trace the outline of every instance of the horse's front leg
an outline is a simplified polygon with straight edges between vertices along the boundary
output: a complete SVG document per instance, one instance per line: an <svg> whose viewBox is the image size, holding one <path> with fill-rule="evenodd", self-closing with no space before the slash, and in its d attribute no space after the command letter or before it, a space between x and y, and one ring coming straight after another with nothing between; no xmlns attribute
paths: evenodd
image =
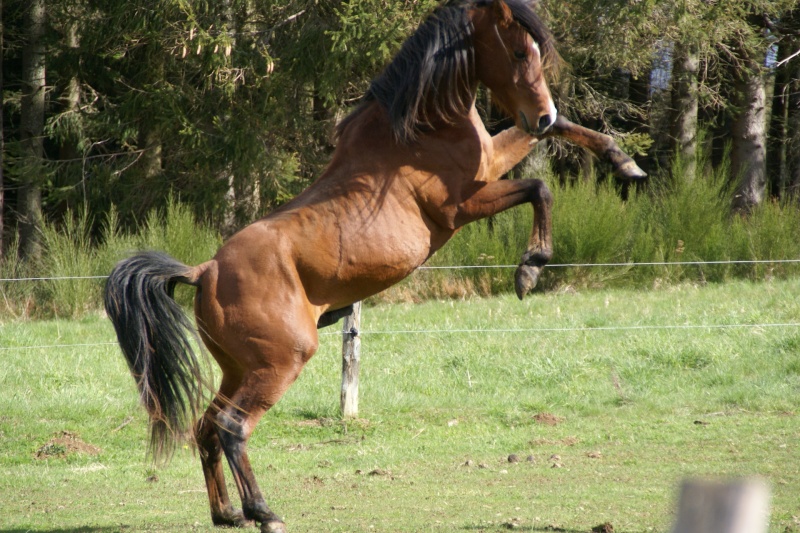
<svg viewBox="0 0 800 533"><path fill-rule="evenodd" d="M621 150L612 137L578 125L571 122L560 114L550 130L540 138L561 137L592 152L601 160L610 163L616 175L625 180L646 178L646 173L637 165L633 159Z"/></svg>
<svg viewBox="0 0 800 533"><path fill-rule="evenodd" d="M471 184L473 191L465 191L464 200L459 207L459 217L457 226L492 215L521 203L530 202L534 210L534 222L528 246L515 273L515 288L517 296L521 299L536 286L541 271L552 256L551 214L552 195L542 180L495 181L509 171L525 157L540 138L555 136L563 137L591 151L600 158L611 163L617 175L629 179L638 179L647 176L630 157L622 151L611 137L577 125L559 116L550 131L539 138L531 136L517 128L510 128L492 137L492 156L488 171L484 177L488 182L475 182Z"/></svg>
<svg viewBox="0 0 800 533"><path fill-rule="evenodd" d="M506 180L490 182L473 182L466 192L465 199L459 206L456 221L456 227L460 227L470 222L490 216L523 203L531 203L534 213L533 227L528 245L515 274L515 288L517 296L521 299L536 286L540 273L552 256L551 211L553 201L551 193L543 181L536 179L524 179L522 180Z"/></svg>
<svg viewBox="0 0 800 533"><path fill-rule="evenodd" d="M530 202L534 212L532 231L527 248L515 273L515 289L517 296L521 299L536 286L542 270L552 257L552 226L551 222L552 196L544 181L535 179L527 180L499 181L487 186L480 194L473 195L465 204L474 210L476 205L486 202L488 197L496 194L494 202L489 201L496 213L523 202ZM539 139L531 136L517 128L510 128L492 137L493 157L486 177L490 180L497 180L508 172L526 156ZM490 216L495 213L486 213L482 216ZM510 194L509 190L515 190L516 194ZM504 200L512 202L504 206Z"/></svg>
<svg viewBox="0 0 800 533"><path fill-rule="evenodd" d="M576 124L559 115L552 127L544 134L538 137L532 137L516 127L509 128L492 137L493 151L493 159L487 178L491 180L498 179L508 172L525 157L539 140L551 137L560 137L588 150L601 160L610 164L615 174L622 179L641 179L647 176L631 157L622 151L612 137Z"/></svg>

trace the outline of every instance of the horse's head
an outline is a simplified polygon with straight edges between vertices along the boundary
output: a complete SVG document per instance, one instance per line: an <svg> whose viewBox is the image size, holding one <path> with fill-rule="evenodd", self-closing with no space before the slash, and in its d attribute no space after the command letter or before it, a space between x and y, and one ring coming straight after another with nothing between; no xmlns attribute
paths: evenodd
<svg viewBox="0 0 800 533"><path fill-rule="evenodd" d="M486 3L482 9L475 9L473 19L476 75L492 92L492 99L515 120L518 127L530 133L539 135L545 133L555 122L557 113L552 97L544 76L546 61L558 61L550 36L528 3L523 0L494 0Z"/></svg>

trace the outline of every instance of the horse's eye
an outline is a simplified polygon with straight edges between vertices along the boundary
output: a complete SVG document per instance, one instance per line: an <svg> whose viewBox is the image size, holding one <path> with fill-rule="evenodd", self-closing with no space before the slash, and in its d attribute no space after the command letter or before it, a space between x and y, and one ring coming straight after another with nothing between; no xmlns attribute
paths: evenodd
<svg viewBox="0 0 800 533"><path fill-rule="evenodd" d="M525 51L516 50L515 52L514 50L514 57L519 60L522 60L526 58L526 54Z"/></svg>

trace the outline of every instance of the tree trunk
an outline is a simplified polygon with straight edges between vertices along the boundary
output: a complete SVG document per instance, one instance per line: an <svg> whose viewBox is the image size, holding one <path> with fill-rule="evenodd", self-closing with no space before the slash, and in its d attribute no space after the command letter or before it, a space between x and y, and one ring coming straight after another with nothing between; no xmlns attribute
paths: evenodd
<svg viewBox="0 0 800 533"><path fill-rule="evenodd" d="M238 196L237 177L235 169L232 164L226 164L224 168L220 173L218 179L226 181L228 185L227 190L223 198L224 206L223 218L221 232L225 239L231 236L242 227L242 223L240 219L240 209ZM231 37L232 46L236 47L239 35L237 31L238 27L235 21L235 16L231 0L222 0L219 4L219 16L222 26L230 33Z"/></svg>
<svg viewBox="0 0 800 533"><path fill-rule="evenodd" d="M81 140L79 110L81 95L81 88L78 75L79 67L77 60L79 44L79 39L77 29L77 22L72 20L66 28L65 45L72 52L69 68L69 77L63 92L59 98L62 113L66 113L68 117L69 131L59 147L59 160L61 161L59 169L59 186L66 187L74 187L80 183L83 203L87 203L87 193L83 176L83 170L80 161L82 154L80 147ZM69 197L58 211L72 207Z"/></svg>
<svg viewBox="0 0 800 533"><path fill-rule="evenodd" d="M789 142L788 133L789 102L791 81L791 75L790 65L785 65L776 70L775 74L774 95L772 101L772 110L770 120L770 131L768 149L768 159L771 163L768 169L772 195L778 197L784 194L788 181L789 172L787 143ZM791 47L792 41L780 44L778 56L779 61L786 59L794 51Z"/></svg>
<svg viewBox="0 0 800 533"><path fill-rule="evenodd" d="M698 84L699 58L696 46L690 44L678 43L674 49L674 53L671 95L670 135L673 155L682 165L685 179L690 182L695 179L697 172L698 99Z"/></svg>
<svg viewBox="0 0 800 533"><path fill-rule="evenodd" d="M734 71L734 102L736 110L731 127L732 138L731 169L733 179L737 180L737 190L733 202L733 209L742 212L747 212L763 200L767 182L766 167L766 82L761 63L751 52L741 49L742 65Z"/></svg>
<svg viewBox="0 0 800 533"><path fill-rule="evenodd" d="M137 182L135 189L141 192L139 208L143 213L162 202L165 198L162 176L163 170L163 146L160 132L147 125L141 125L139 135L139 147L142 151L134 177Z"/></svg>
<svg viewBox="0 0 800 533"><path fill-rule="evenodd" d="M18 201L19 225L19 249L20 257L25 260L36 260L41 254L42 205L41 188L45 170L43 163L43 136L45 101L45 51L43 39L45 28L46 12L44 0L31 0L25 18L25 42L22 55L22 92L20 126L20 137L22 157L24 168L21 179Z"/></svg>
<svg viewBox="0 0 800 533"><path fill-rule="evenodd" d="M4 141L4 122L3 109L4 105L3 88L3 71L4 43L3 39L4 35L3 29L2 4L2 0L0 0L0 262L5 258L4 249L4 181L3 171L4 161L4 152L5 148Z"/></svg>
<svg viewBox="0 0 800 533"><path fill-rule="evenodd" d="M260 211L261 207L261 186L256 173L249 165L236 164L227 166L223 172L228 182L228 190L225 196L226 205L222 233L226 236L230 235L245 225L253 221ZM253 44L252 36L255 29L252 20L254 6L250 3L238 4L239 11L235 11L231 0L224 0L220 11L221 19L230 32L232 45L244 49L249 49ZM309 105L313 108L313 96L309 101Z"/></svg>
<svg viewBox="0 0 800 533"><path fill-rule="evenodd" d="M794 78L791 83L788 101L787 124L787 137L788 141L787 158L787 193L796 196L800 195L800 66L796 65L792 68L795 73Z"/></svg>
<svg viewBox="0 0 800 533"><path fill-rule="evenodd" d="M788 74L786 105L786 121L785 125L786 131L786 193L796 197L800 194L800 58L796 57L783 67ZM800 45L800 39L793 39L788 46L796 50Z"/></svg>
<svg viewBox="0 0 800 533"><path fill-rule="evenodd" d="M142 151L139 168L142 178L142 182L148 184L152 183L160 177L163 168L162 153L162 146L160 134L152 128L143 127L144 131L140 133L140 140L139 144Z"/></svg>

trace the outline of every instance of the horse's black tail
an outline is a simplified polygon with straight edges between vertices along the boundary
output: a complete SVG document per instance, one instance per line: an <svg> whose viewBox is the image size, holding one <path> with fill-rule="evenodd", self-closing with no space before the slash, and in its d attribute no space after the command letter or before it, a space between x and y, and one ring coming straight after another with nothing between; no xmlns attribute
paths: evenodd
<svg viewBox="0 0 800 533"><path fill-rule="evenodd" d="M150 417L150 450L154 459L168 459L174 451L177 440L185 438L202 407L206 385L203 368L192 341L197 341L197 333L190 320L173 297L177 281L196 285L197 279L193 268L183 264L164 253L144 252L119 262L113 269L106 283L104 299L105 309L115 328L120 346L140 393L140 398Z"/></svg>

